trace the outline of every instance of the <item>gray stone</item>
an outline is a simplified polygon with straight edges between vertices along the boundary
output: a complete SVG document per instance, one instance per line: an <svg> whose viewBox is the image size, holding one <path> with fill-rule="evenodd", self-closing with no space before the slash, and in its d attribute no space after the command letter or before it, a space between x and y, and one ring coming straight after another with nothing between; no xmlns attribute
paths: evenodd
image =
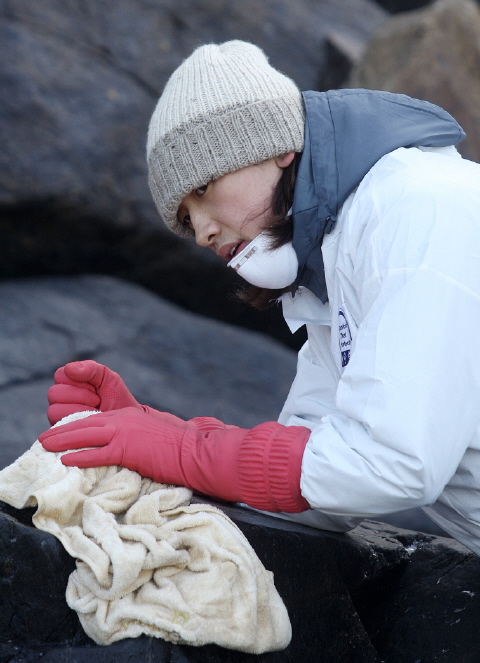
<svg viewBox="0 0 480 663"><path fill-rule="evenodd" d="M4 0L0 12L0 42L2 69L0 75L2 151L0 157L0 203L5 204L50 200L68 203L85 215L93 215L119 225L157 224L157 216L147 186L145 159L146 129L154 106L169 75L198 44L238 38L249 40L264 48L274 64L296 80L302 88L314 87L324 58L323 43L326 32L333 29L365 41L387 14L370 0L345 0L340 5L334 0L310 1L269 0L259 3L254 0L159 0L118 0L113 3L106 0L90 0L80 3L73 0L46 0L39 4L26 0Z"/></svg>
<svg viewBox="0 0 480 663"><path fill-rule="evenodd" d="M266 420L277 419L295 373L296 357L294 353L263 335L246 331L183 311L139 287L110 277L94 276L78 276L0 282L0 418L2 422L0 433L0 467L4 467L25 451L48 425L46 417L46 393L56 369L67 362L84 358L93 358L119 372L139 401L186 419L202 415L215 416L228 423L249 427Z"/></svg>
<svg viewBox="0 0 480 663"><path fill-rule="evenodd" d="M267 0L260 3L253 0L83 0L44 0L40 3L27 0L4 0L0 7L0 93L2 100L0 111L0 279L50 274L103 273L135 281L192 311L268 333L298 349L304 337L295 340L274 310L262 315L232 302L231 292L238 279L192 242L181 242L161 225L147 186L145 147L148 120L168 76L192 50L202 43L237 38L250 40L264 48L272 63L294 78L302 88L340 84L351 67L351 44L363 47L374 29L386 19L387 13L369 0L297 0Z"/></svg>
<svg viewBox="0 0 480 663"><path fill-rule="evenodd" d="M435 103L449 111L466 131L467 139L457 146L463 157L480 162L480 6L472 0L438 0L424 9L395 16L383 25L372 38L363 58L353 71L348 85L401 93Z"/></svg>
<svg viewBox="0 0 480 663"><path fill-rule="evenodd" d="M366 45L364 41L350 35L346 35L332 30L326 35L325 42L325 58L326 66L321 68L317 82L316 90L323 91L342 87L351 73L353 66L359 62L364 52Z"/></svg>
<svg viewBox="0 0 480 663"><path fill-rule="evenodd" d="M293 336L284 321L279 307L274 306L265 311L259 311L240 303L233 293L246 283L219 258L211 252L196 246L193 240L181 240L171 232L166 233L159 228L121 228L98 218L84 217L73 209L47 202L41 204L33 203L0 209L0 280L31 276L87 273L106 274L135 282L193 312L251 329L265 332L295 349L300 349L304 336L301 330Z"/></svg>

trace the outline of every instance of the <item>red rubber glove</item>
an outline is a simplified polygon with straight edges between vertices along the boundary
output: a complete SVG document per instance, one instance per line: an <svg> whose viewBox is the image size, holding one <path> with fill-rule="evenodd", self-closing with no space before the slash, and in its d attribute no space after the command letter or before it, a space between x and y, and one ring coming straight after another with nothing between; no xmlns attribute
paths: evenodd
<svg viewBox="0 0 480 663"><path fill-rule="evenodd" d="M286 427L274 422L263 423L249 430L226 425L206 417L206 430L202 430L200 418L187 422L167 413L157 412L155 417L134 408L126 408L96 415L51 429L41 434L38 438L46 450L56 452L89 447L95 448L62 456L62 462L68 466L91 467L107 465L120 465L162 483L186 486L198 492L229 501L246 503L261 510L272 511L300 512L310 508L300 491L301 465L305 446L311 431L303 427ZM210 429L215 421L215 430Z"/></svg>
<svg viewBox="0 0 480 663"><path fill-rule="evenodd" d="M92 360L84 360L67 364L56 371L54 376L55 384L48 390L48 400L49 404L47 415L49 422L53 425L66 416L75 412L97 409L103 411L108 411L128 407L134 407L145 411L149 408L138 403L129 390L120 376L109 368Z"/></svg>
<svg viewBox="0 0 480 663"><path fill-rule="evenodd" d="M158 416L163 420L165 416L170 416L165 413L145 405L140 404L133 396L120 376L106 366L98 363L93 360L85 360L67 364L56 371L54 376L55 384L48 390L48 397L49 407L47 413L48 419L51 425L55 424L67 415L77 412L89 410L99 410L103 412L130 407L134 407L153 416ZM202 426L204 430L212 430L216 428L225 428L225 424L212 417L200 417L191 420L191 424Z"/></svg>

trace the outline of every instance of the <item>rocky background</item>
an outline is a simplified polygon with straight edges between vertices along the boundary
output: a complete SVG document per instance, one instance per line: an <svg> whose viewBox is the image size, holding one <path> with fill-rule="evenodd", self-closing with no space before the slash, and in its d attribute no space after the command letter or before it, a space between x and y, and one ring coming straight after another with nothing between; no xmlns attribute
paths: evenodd
<svg viewBox="0 0 480 663"><path fill-rule="evenodd" d="M134 281L192 311L265 332L296 349L303 343L303 331L292 338L277 309L262 315L234 301L235 277L216 259L190 242L181 241L161 226L146 184L145 139L149 118L169 74L198 44L235 38L252 40L264 49L274 65L292 77L302 89L326 89L351 85L402 92L438 103L455 115L469 135L460 148L467 158L480 159L480 17L478 4L471 0L439 0L433 4L422 0L263 0L120 0L114 3L105 0L4 0L0 6L0 139L0 278L87 273L109 274Z"/></svg>
<svg viewBox="0 0 480 663"><path fill-rule="evenodd" d="M48 424L45 415L47 389L56 367L70 360L93 357L120 372L138 399L186 418L206 413L245 427L277 416L295 371L295 352L305 339L301 330L291 337L278 308L259 314L236 302L232 294L239 283L217 258L163 229L147 189L144 142L149 118L169 74L198 44L237 38L249 40L264 48L273 65L290 75L303 90L356 86L401 92L437 103L452 113L465 128L468 138L458 147L464 156L480 162L480 4L472 0L140 0L4 0L0 5L0 316L0 469L22 453ZM265 661L413 661L477 662L480 658L473 618L479 611L478 603L466 601L478 592L478 559L450 540L386 529L364 555L364 530L352 539L282 529L268 519L249 531L260 557L282 573L277 549L290 545L294 564L296 544L310 547L312 558L343 549L342 591L324 563L323 580L309 596L308 620L293 585L284 588L301 636L287 654L266 656ZM30 530L27 514L0 515L0 663L27 661L248 661L245 657L209 650L199 655L147 641L94 653L58 603L59 629L45 630L45 604L23 594L33 558L48 549L56 563L47 568L44 584L57 568L61 579L69 567L55 541ZM340 595L345 606L340 637L331 620L323 630L314 628L329 613L312 611L311 604L337 605ZM41 618L32 632L19 636L36 609ZM349 565L353 559L369 582L362 584ZM453 584L438 594L435 585L450 577ZM307 592L309 575L295 580ZM413 612L408 596L414 596L421 612ZM410 517L410 523L425 531L427 525ZM12 543L29 540L32 547Z"/></svg>

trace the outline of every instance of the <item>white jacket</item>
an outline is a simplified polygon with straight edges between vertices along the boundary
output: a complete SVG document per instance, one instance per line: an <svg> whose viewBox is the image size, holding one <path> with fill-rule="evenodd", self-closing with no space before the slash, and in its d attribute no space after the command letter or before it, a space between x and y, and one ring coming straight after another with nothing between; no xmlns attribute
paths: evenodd
<svg viewBox="0 0 480 663"><path fill-rule="evenodd" d="M322 247L329 301L325 305L307 289L282 297L284 316L293 332L306 322L309 339L299 353L297 375L278 421L284 424L308 426L312 431L303 457L301 484L302 494L316 511L304 515L303 521L333 530L348 530L364 518L431 504L426 511L445 530L480 555L480 353L477 348L480 341L480 165L465 160L452 148L400 148L380 159L344 203L334 231L325 236Z"/></svg>

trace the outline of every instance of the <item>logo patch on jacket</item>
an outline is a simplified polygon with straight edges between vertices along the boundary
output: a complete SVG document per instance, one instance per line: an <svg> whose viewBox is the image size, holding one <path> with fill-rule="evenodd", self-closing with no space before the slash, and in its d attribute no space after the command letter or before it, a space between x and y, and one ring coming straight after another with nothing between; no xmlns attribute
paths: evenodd
<svg viewBox="0 0 480 663"><path fill-rule="evenodd" d="M339 308L339 343L342 361L342 367L344 367L348 364L350 357L350 351L352 339L350 328L343 309Z"/></svg>

